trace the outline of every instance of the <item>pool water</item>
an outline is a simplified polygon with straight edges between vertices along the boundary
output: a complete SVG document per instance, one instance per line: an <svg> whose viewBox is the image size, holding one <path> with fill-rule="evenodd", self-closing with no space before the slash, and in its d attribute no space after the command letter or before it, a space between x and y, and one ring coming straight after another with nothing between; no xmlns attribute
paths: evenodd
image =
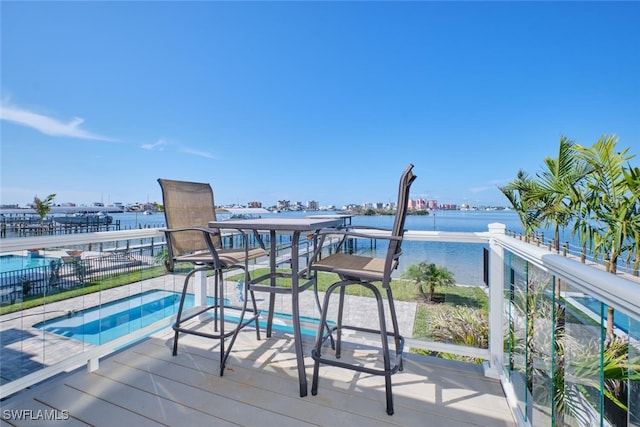
<svg viewBox="0 0 640 427"><path fill-rule="evenodd" d="M75 312L36 324L35 328L95 345L103 344L121 337L176 314L180 300L180 293L171 291L152 290L99 306ZM291 332L291 314L274 313L273 329ZM318 320L310 318L301 318L301 329L303 334L315 336ZM194 307L194 294L187 294L185 302L185 308ZM259 322L262 329L266 327L266 313L263 313ZM206 303L213 304L214 298L209 296ZM232 321L238 321L237 317L225 316Z"/></svg>
<svg viewBox="0 0 640 427"><path fill-rule="evenodd" d="M593 313L597 319L601 317L601 308L606 318L607 305L592 297L572 297L573 300ZM614 315L614 326L627 334L629 331L629 317L625 313L615 310Z"/></svg>
<svg viewBox="0 0 640 427"><path fill-rule="evenodd" d="M17 255L2 255L0 258L0 273L13 271L37 267L48 266L53 260L57 260L57 258L38 257L28 257Z"/></svg>

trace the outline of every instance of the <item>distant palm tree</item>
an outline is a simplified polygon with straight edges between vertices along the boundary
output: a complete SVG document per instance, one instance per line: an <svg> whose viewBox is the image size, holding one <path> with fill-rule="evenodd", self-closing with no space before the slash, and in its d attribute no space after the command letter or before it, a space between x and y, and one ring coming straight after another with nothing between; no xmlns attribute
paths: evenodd
<svg viewBox="0 0 640 427"><path fill-rule="evenodd" d="M415 281L417 286L418 291L425 301L432 302L436 286L450 286L455 283L453 273L444 267L438 266L434 263L420 262L421 263L409 265L402 275L403 278ZM423 285L428 286L429 292L427 293L423 287Z"/></svg>
<svg viewBox="0 0 640 427"><path fill-rule="evenodd" d="M44 220L49 213L51 209L53 202L54 197L55 198L56 194L51 194L42 200L36 195L34 198L34 206L37 213L41 219L41 225L44 221Z"/></svg>

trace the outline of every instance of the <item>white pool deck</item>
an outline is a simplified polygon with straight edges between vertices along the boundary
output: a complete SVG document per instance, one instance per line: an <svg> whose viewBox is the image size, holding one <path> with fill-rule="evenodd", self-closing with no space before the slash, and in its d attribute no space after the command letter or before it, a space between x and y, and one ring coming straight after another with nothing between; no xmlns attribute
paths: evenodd
<svg viewBox="0 0 640 427"><path fill-rule="evenodd" d="M0 426L84 425L107 426L286 426L324 425L339 426L369 425L429 426L515 426L512 414L499 382L484 376L479 366L405 353L405 370L393 376L395 407L394 416L386 415L383 378L332 367L322 366L319 393L300 398L292 334L274 330L273 337L256 340L255 331L250 328L243 330L233 348L223 377L217 376L218 342L191 335L181 336L178 357L172 357L173 332L167 328L100 361L99 368L91 373L83 366L72 372L62 374L14 395L0 402ZM12 319L3 316L1 327L3 336L2 353L3 382L20 373L6 367L13 357L18 358L22 370L53 363L88 345L46 333L47 351L42 351L45 334L33 332L31 325L50 317L60 316L72 302L62 301ZM130 295L135 290L166 288L166 279L158 278L138 284L102 292L102 301ZM307 377L311 386L312 362L310 355L312 337L305 337L304 346ZM409 305L400 307L402 328L409 328L416 308ZM343 360L356 353L360 358L370 353L364 343L344 351ZM301 305L302 314L313 305L312 292L305 292ZM8 332L26 339L17 343L6 339ZM89 307L96 296L84 296L83 307ZM58 420L44 421L37 416L55 416ZM266 294L258 295L260 306L266 303ZM278 303L284 308L289 298L283 297ZM361 306L357 313L367 313Z"/></svg>

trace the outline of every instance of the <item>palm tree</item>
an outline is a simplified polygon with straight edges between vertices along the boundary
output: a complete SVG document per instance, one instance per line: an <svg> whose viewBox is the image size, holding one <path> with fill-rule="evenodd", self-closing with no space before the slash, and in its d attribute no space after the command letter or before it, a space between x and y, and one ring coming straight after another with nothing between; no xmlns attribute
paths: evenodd
<svg viewBox="0 0 640 427"><path fill-rule="evenodd" d="M53 203L53 199L55 198L56 194L49 194L43 201L36 195L34 198L34 206L37 213L41 219L41 225L44 221L44 220L50 211Z"/></svg>
<svg viewBox="0 0 640 427"><path fill-rule="evenodd" d="M560 139L558 158L545 157L544 168L537 176L536 183L525 196L540 209L540 213L543 224L553 226L555 249L558 253L560 248L559 235L559 229L567 226L574 217L574 207L576 202L581 196L580 190L582 182L588 172L588 168L586 164L580 161L576 154L576 148L574 142L563 135Z"/></svg>
<svg viewBox="0 0 640 427"><path fill-rule="evenodd" d="M525 241L529 241L540 221L540 211L537 207L537 202L526 196L534 190L535 182L525 171L519 169L516 179L508 184L499 188L501 192L505 195L511 204L513 209L517 214L524 231Z"/></svg>
<svg viewBox="0 0 640 427"><path fill-rule="evenodd" d="M425 301L432 302L436 286L449 286L455 283L452 272L445 267L438 266L434 263L420 262L421 263L409 265L402 275L402 277L406 279L414 280L416 283L418 291ZM427 293L423 287L423 284L428 286L429 292Z"/></svg>
<svg viewBox="0 0 640 427"><path fill-rule="evenodd" d="M636 255L633 261L633 274L637 276L639 275L640 263L640 168L636 167L634 168L630 168L624 171L624 175L631 194L629 202L635 206L634 211L630 216L631 229L634 235L633 240L636 244L633 251L628 251L628 255L627 260L629 261L632 255Z"/></svg>
<svg viewBox="0 0 640 427"><path fill-rule="evenodd" d="M585 197L585 202L590 212L594 223L593 236L590 243L595 255L602 255L606 262L606 269L613 274L617 274L617 265L619 258L623 253L636 251L638 247L637 239L640 234L638 230L638 194L635 170L631 170L625 173L625 163L635 156L628 155L629 147L621 151L616 150L618 138L613 135L603 135L592 147L577 146L576 150L580 158L590 166L591 170L587 178ZM608 310L606 331L608 339L613 338L613 310L610 306Z"/></svg>

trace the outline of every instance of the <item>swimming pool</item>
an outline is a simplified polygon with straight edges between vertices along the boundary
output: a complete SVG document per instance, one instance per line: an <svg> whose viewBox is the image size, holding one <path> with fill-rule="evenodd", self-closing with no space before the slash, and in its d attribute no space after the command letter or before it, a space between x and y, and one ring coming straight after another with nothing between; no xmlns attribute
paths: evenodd
<svg viewBox="0 0 640 427"><path fill-rule="evenodd" d="M36 324L35 328L95 345L100 345L121 337L176 314L178 309L180 298L180 293L171 291L151 290L146 292L115 301L98 307L94 307L75 312ZM274 313L273 329L288 332L292 331L290 314ZM302 317L301 322L301 329L303 334L315 336L318 319ZM194 294L188 294L185 303L185 308L194 307ZM262 329L266 327L266 321L262 320L267 315L262 315L259 322ZM207 304L213 304L213 297L208 297ZM238 317L226 316L231 320L237 321Z"/></svg>
<svg viewBox="0 0 640 427"><path fill-rule="evenodd" d="M570 298L576 307L580 309L584 312L583 308L587 310L593 314L592 318L600 319L601 315L601 309L606 319L607 305L592 297L579 297L575 296ZM629 318L625 313L615 310L614 315L614 326L627 334L630 326L629 323Z"/></svg>
<svg viewBox="0 0 640 427"><path fill-rule="evenodd" d="M7 272L37 267L48 266L50 262L58 258L36 257L28 257L17 255L2 255L0 258L0 272Z"/></svg>

